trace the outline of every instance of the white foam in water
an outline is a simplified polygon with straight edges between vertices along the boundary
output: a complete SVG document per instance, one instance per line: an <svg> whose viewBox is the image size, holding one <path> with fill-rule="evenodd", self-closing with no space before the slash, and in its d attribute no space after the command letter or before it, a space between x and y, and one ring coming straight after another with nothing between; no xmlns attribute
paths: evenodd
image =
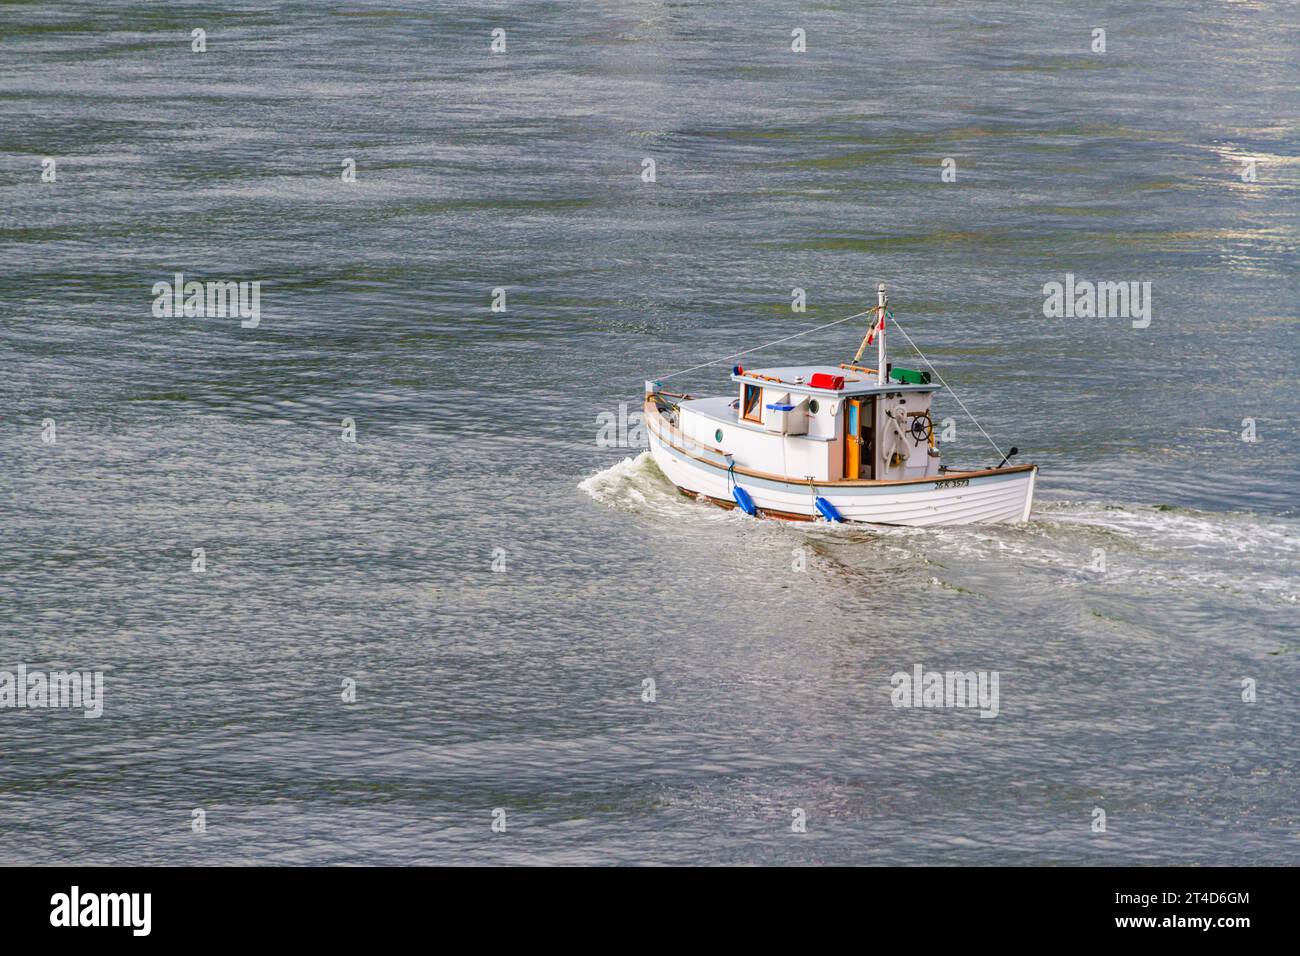
<svg viewBox="0 0 1300 956"><path fill-rule="evenodd" d="M974 559L1010 561L1036 567L1060 569L1064 586L1121 582L1137 590L1183 590L1213 588L1238 594L1297 603L1300 585L1294 572L1300 539L1300 530L1293 521L1238 513L1216 513L1163 509L1153 505L1060 501L1036 503L1029 524L936 529L936 550ZM1105 575L1092 570L1098 548L1104 553Z"/></svg>
<svg viewBox="0 0 1300 956"><path fill-rule="evenodd" d="M651 454L647 450L632 458L627 458L583 480L578 487L597 501L608 506L677 521L687 520L717 522L754 521L738 510L727 510L706 502L699 502L679 492L656 465ZM765 524L785 524L785 522L765 522Z"/></svg>
<svg viewBox="0 0 1300 956"><path fill-rule="evenodd" d="M688 501L672 488L654 463L650 452L642 452L635 458L625 458L613 465L588 477L579 484L579 488L597 501L613 507L622 507L662 514L670 510L668 506L681 504Z"/></svg>
<svg viewBox="0 0 1300 956"><path fill-rule="evenodd" d="M940 559L945 556L1053 568L1066 572L1066 583L1084 584L1101 580L1090 568L1097 547L1106 551L1107 578L1153 588L1214 588L1294 603L1300 602L1300 585L1294 572L1300 550L1300 528L1293 520L1236 513L1211 513L1146 505L1059 501L1036 503L1032 520L1026 525L992 525L926 528L816 524L792 526L785 522L770 523L806 533L836 533L910 539L908 547ZM627 458L585 479L578 486L599 503L673 520L748 520L737 511L728 511L683 497L662 474L647 451L634 458ZM1222 560L1227 553L1233 556L1231 564Z"/></svg>

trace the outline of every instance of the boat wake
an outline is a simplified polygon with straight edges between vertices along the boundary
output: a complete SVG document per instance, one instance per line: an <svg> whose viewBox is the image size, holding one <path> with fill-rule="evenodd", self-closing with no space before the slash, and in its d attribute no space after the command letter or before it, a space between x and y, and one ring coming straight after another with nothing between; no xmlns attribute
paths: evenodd
<svg viewBox="0 0 1300 956"><path fill-rule="evenodd" d="M772 521L760 522L774 533L839 541L852 549L855 541L906 548L930 563L965 561L1047 571L1059 587L1083 587L1110 583L1135 591L1207 589L1253 597L1271 605L1300 603L1300 582L1294 569L1300 565L1300 521L1238 512L1215 513L1158 505L1046 500L1037 504L1028 524L961 526L925 528ZM594 500L610 507L670 521L754 523L752 518L680 495L646 451L586 478L578 487Z"/></svg>
<svg viewBox="0 0 1300 956"><path fill-rule="evenodd" d="M1126 585L1135 591L1208 589L1289 604L1300 602L1300 581L1295 570L1300 564L1300 523L1293 519L1238 512L1209 512L1159 505L1056 501L1036 507L1032 521L1020 528L1020 534L999 542L999 547L1029 564L1068 566L1078 579Z"/></svg>
<svg viewBox="0 0 1300 956"><path fill-rule="evenodd" d="M634 458L627 458L585 479L578 487L599 503L624 510L636 511L667 518L693 518L697 520L719 520L732 516L730 512L712 505L699 503L681 494L663 474L648 451L641 453Z"/></svg>

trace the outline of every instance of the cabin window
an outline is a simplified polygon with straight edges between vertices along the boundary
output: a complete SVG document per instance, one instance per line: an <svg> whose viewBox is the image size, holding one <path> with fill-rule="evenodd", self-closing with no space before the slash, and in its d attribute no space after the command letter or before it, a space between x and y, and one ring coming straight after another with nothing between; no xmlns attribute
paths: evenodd
<svg viewBox="0 0 1300 956"><path fill-rule="evenodd" d="M819 411L819 402L815 399L811 399L808 406L810 414L817 414Z"/></svg>
<svg viewBox="0 0 1300 956"><path fill-rule="evenodd" d="M744 388L743 409L743 418L750 421L761 422L761 401L762 389L759 385L746 384Z"/></svg>
<svg viewBox="0 0 1300 956"><path fill-rule="evenodd" d="M720 428L715 431L715 442L721 443L723 439L723 432Z"/></svg>

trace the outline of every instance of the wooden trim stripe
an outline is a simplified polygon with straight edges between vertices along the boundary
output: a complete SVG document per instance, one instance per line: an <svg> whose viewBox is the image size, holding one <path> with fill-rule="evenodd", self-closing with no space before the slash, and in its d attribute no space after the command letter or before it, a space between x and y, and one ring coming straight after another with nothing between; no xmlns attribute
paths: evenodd
<svg viewBox="0 0 1300 956"><path fill-rule="evenodd" d="M720 499L679 486L675 486L680 493L695 500L709 503L727 510L734 510L737 506L736 502ZM758 513L761 517L803 522L812 522L816 521L816 516L799 514L766 508L757 508Z"/></svg>

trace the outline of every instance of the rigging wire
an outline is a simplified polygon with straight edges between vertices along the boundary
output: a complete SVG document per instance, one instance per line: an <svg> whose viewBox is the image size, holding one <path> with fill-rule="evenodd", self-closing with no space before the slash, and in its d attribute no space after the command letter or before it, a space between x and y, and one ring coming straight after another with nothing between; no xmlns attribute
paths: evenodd
<svg viewBox="0 0 1300 956"><path fill-rule="evenodd" d="M729 355L686 369L653 379L655 381L661 382L670 378L736 358L815 332L876 312L878 307L873 308L829 323L799 332L759 346Z"/></svg>
<svg viewBox="0 0 1300 956"><path fill-rule="evenodd" d="M903 327L894 319L894 327L901 332L913 349L933 372L943 386L953 397L959 405L984 436L999 455L1003 457L1003 452L983 428L973 414L952 388L943 378L935 367L916 345Z"/></svg>

